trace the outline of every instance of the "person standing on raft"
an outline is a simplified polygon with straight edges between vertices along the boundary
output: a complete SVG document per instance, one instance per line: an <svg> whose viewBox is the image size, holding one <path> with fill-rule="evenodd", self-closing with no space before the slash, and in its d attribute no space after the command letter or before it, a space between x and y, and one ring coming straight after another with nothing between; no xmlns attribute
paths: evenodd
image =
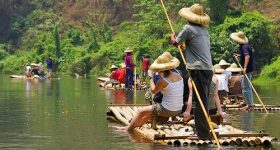
<svg viewBox="0 0 280 150"><path fill-rule="evenodd" d="M204 106L208 113L208 109L209 90L213 74L212 69L212 62L210 50L210 37L208 32L206 26L208 26L210 22L210 17L204 13L203 7L199 4L194 4L188 8L182 8L179 12L180 16L188 21L188 25L187 23L180 32L176 38L174 34L171 35L171 42L176 48L179 45L185 44L185 47L183 48L185 57L188 63L187 68L190 72L192 79L196 85ZM193 100L195 103L194 115L195 117L195 125L198 137L201 139L210 139L210 128L204 115L201 107L198 101L196 94L193 95Z"/></svg>
<svg viewBox="0 0 280 150"><path fill-rule="evenodd" d="M240 57L240 63L243 68L243 74L244 74L246 74L251 81L252 77L252 73L254 69L254 63L253 58L254 60L253 52L251 46L247 43L249 43L248 39L245 34L244 32L240 31L241 32L237 32L230 34L230 38L234 41L240 45L240 54L234 54L235 59L236 58ZM243 99L245 100L246 104L245 110L249 110L254 108L255 106L254 102L253 97L252 87L250 85L250 81L246 80L248 79L243 75L242 80L242 87Z"/></svg>
<svg viewBox="0 0 280 150"><path fill-rule="evenodd" d="M126 48L124 52L126 53L125 58L124 56L124 61L126 66L125 87L127 89L132 89L133 83L133 73L135 65L133 61L132 56L133 49L127 48Z"/></svg>
<svg viewBox="0 0 280 150"><path fill-rule="evenodd" d="M154 94L161 92L163 95L162 102L142 108L135 116L127 127L118 127L117 129L120 131L133 131L133 128L140 127L152 118L152 114L155 110L157 117L157 121L161 123L168 121L168 118L178 116L182 112L183 100L183 90L184 86L182 77L177 73L170 71L179 66L180 63L178 59L172 56L169 52L165 52L157 58L151 66L149 71L150 83L151 92ZM158 72L160 77L160 78L156 85L153 80L153 71Z"/></svg>

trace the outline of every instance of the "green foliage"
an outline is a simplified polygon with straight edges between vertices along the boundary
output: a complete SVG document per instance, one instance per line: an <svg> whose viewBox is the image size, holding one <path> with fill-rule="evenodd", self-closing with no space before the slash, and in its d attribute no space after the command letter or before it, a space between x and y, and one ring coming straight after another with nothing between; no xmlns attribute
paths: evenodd
<svg viewBox="0 0 280 150"><path fill-rule="evenodd" d="M276 36L274 33L276 28L271 21L265 18L259 13L255 12L256 13L247 13L241 14L243 15L238 18L227 17L223 24L210 28L211 39L212 55L214 59L214 63L216 63L222 59L228 60L232 60L231 57L233 53L238 53L239 51L238 44L234 43L229 37L230 33L241 31L245 32L248 38L251 45L255 51L255 56L257 60L256 63L257 68L259 68L270 61L270 59L274 57L279 51L277 47Z"/></svg>
<svg viewBox="0 0 280 150"><path fill-rule="evenodd" d="M256 80L265 80L270 79L280 81L280 57L276 58L273 62L273 63L270 64L265 66L261 72L259 78Z"/></svg>
<svg viewBox="0 0 280 150"><path fill-rule="evenodd" d="M65 1L59 2L52 0L43 1L37 0L33 0L24 2L25 6L32 6L32 8L16 12L14 18L8 23L11 41L5 41L4 46L0 45L0 71L7 73L22 73L23 65L28 62L45 62L46 57L50 56L53 58L56 71L71 74L77 73L81 75L85 74L98 75L104 75L112 64L119 65L123 60L125 53L123 52L126 47L130 47L134 49L133 56L140 70L141 59L144 54L148 54L153 60L166 50L179 57L177 49L172 46L169 41L171 31L159 0L135 0L127 6L132 7L124 11L119 10L122 6L124 2L119 0L113 2L112 7L118 7L117 16L121 18L122 14L133 14L132 18L128 18L120 24L113 23L105 17L97 23L94 19L85 17L86 16L96 16L97 12L82 12L77 10L71 14L59 14L55 9ZM236 31L243 30L248 36L256 52L257 65L258 69L270 60L279 51L275 35L275 27L270 20L266 19L260 13L246 13L232 12L226 3L221 0L165 0L164 2L174 28L177 35L187 21L178 16L178 11L183 7L189 6L196 2L201 4L206 8L206 12L211 16L213 22L209 29L211 37L211 50L214 63L217 63L221 59L225 59L232 62L231 54L238 51L238 45L232 42L229 37L229 34ZM83 4L78 2L72 1L71 6ZM80 20L79 25L74 21ZM3 30L0 22L0 31ZM17 14L24 11L22 15ZM0 4L8 5L0 2ZM271 73L271 76L276 73Z"/></svg>

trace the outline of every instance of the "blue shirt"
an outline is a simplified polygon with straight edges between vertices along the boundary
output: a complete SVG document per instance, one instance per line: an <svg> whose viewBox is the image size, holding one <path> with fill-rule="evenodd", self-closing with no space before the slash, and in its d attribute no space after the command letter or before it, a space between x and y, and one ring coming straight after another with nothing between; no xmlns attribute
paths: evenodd
<svg viewBox="0 0 280 150"><path fill-rule="evenodd" d="M253 60L254 58L252 49L249 44L243 44L245 45L241 45L240 48L240 63L242 66L243 68L244 66L245 60L245 56L250 56L249 62L247 68L246 72L251 72L253 71L255 66L254 67L254 62Z"/></svg>
<svg viewBox="0 0 280 150"><path fill-rule="evenodd" d="M46 59L47 67L48 69L52 69L52 59L48 58Z"/></svg>

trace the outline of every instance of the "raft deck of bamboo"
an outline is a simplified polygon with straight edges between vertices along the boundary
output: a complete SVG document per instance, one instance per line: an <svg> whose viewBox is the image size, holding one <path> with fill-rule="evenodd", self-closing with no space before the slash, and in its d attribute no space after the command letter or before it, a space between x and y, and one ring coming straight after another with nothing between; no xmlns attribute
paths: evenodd
<svg viewBox="0 0 280 150"><path fill-rule="evenodd" d="M200 145L204 145L215 144L215 140L192 140L192 137L196 136L194 132L194 121L192 120L187 123L173 123L169 123L158 125L156 129L152 129L150 123L145 124L141 127L135 128L134 132L150 140L155 143L160 144L167 145L182 146L195 145L199 146ZM219 143L224 146L228 146L229 145L249 147L250 146L258 146L258 145L266 147L272 145L272 141L273 142L278 140L274 137L270 137L268 133L254 133L240 130L229 125L225 125L212 123L215 131L219 139ZM136 114L138 110L146 105L132 105L128 106L124 105L112 105L108 107L109 111L107 114L109 119L116 121L125 125L128 125L131 120Z"/></svg>

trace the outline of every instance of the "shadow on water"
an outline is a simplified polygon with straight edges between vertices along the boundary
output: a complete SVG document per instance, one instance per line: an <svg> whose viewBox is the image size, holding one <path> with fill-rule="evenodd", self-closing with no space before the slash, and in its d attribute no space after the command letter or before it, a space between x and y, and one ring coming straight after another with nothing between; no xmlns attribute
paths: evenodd
<svg viewBox="0 0 280 150"><path fill-rule="evenodd" d="M48 80L34 80L10 79L6 76L0 75L0 149L149 149L185 149L186 147L177 148L178 147L156 145L139 136L116 132L112 127L119 124L108 123L106 119L106 113L108 104L112 103L117 104L143 104L149 102L143 99L145 91L137 91L135 94L134 91L102 90L93 79L74 79L70 77L64 77L60 80L54 79ZM231 111L230 114L233 126L252 131L257 131L264 129L272 135L279 138L280 132L279 126L280 122L280 117L279 112L269 115L259 112L237 112ZM267 104L271 101L279 104L278 99L280 91L279 87L271 89L264 87L257 87L262 91L261 96L274 97L270 99L266 99ZM215 149L212 147L187 147L188 149ZM280 149L279 143L272 147ZM241 149L234 147L226 147L226 149Z"/></svg>

